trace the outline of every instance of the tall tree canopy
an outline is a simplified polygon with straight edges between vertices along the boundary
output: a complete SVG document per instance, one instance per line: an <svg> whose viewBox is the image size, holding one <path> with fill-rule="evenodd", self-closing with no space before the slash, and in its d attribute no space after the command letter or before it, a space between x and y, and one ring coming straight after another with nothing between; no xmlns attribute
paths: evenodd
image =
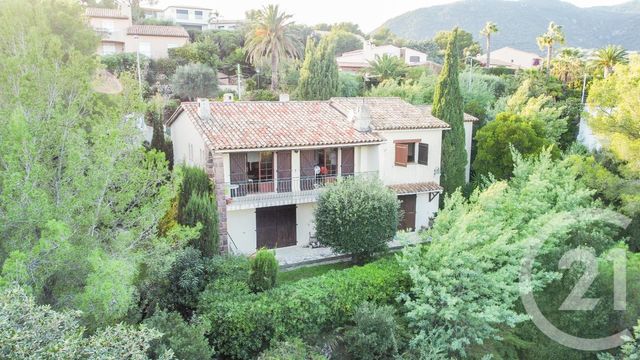
<svg viewBox="0 0 640 360"><path fill-rule="evenodd" d="M549 24L546 32L538 37L536 40L538 45L541 50L547 50L547 58L546 62L547 68L547 73L550 73L552 54L553 56L553 48L557 42L559 44L564 44L565 40L565 36L563 31L562 26L557 24L552 21Z"/></svg>
<svg viewBox="0 0 640 360"><path fill-rule="evenodd" d="M279 75L279 64L284 57L291 57L296 58L300 56L302 45L300 39L292 27L293 23L291 20L292 16L280 11L278 5L269 5L262 8L261 10L251 14L251 30L247 33L245 46L247 50L247 54L249 59L253 64L257 64L262 58L269 58L270 60L272 74L271 85L271 90L276 90L278 87Z"/></svg>
<svg viewBox="0 0 640 360"><path fill-rule="evenodd" d="M452 128L444 132L442 146L442 157L441 184L444 188L445 194L450 194L465 184L465 169L467 161L467 153L465 147L464 115L463 110L464 105L459 84L458 69L459 64L458 51L458 30L456 27L451 33L445 56L445 63L439 77L434 96L432 115L444 121Z"/></svg>
<svg viewBox="0 0 640 360"><path fill-rule="evenodd" d="M297 92L298 97L304 100L326 100L339 94L339 88L340 84L338 70L338 66L335 57L335 47L329 38L324 37L317 47L312 39L308 39L304 62L300 72L300 77Z"/></svg>
<svg viewBox="0 0 640 360"><path fill-rule="evenodd" d="M595 56L594 63L596 66L602 68L604 73L605 78L613 72L615 65L628 63L628 54L626 50L621 46L617 45L609 45L605 47L597 50L594 55Z"/></svg>
<svg viewBox="0 0 640 360"><path fill-rule="evenodd" d="M491 43L491 38L492 34L497 33L499 30L497 26L494 22L488 21L485 25L485 26L481 31L481 35L485 36L486 38L486 67L490 67L490 63Z"/></svg>

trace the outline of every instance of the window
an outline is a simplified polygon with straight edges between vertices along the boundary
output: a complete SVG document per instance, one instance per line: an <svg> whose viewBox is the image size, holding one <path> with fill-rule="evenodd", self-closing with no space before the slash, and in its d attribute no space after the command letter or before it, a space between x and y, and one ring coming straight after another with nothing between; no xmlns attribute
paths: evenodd
<svg viewBox="0 0 640 360"><path fill-rule="evenodd" d="M269 181L273 180L273 152L252 152L247 154L247 179L254 181Z"/></svg>
<svg viewBox="0 0 640 360"><path fill-rule="evenodd" d="M316 150L316 164L319 168L319 175L325 176L328 175L337 175L337 151L336 147L331 149L320 149Z"/></svg>
<svg viewBox="0 0 640 360"><path fill-rule="evenodd" d="M177 9L176 12L176 18L179 19L187 19L189 18L188 11L189 10Z"/></svg>
<svg viewBox="0 0 640 360"><path fill-rule="evenodd" d="M196 10L195 12L194 10L194 15L195 19L202 20L203 18L203 11L200 11Z"/></svg>
<svg viewBox="0 0 640 360"><path fill-rule="evenodd" d="M148 57L151 57L151 43L147 42L140 42L138 48L138 52L139 50L140 54L144 55Z"/></svg>
<svg viewBox="0 0 640 360"><path fill-rule="evenodd" d="M533 64L531 65L535 66L539 66L540 64L540 60L539 58L535 58L534 60L533 58Z"/></svg>
<svg viewBox="0 0 640 360"><path fill-rule="evenodd" d="M412 63L419 63L420 61L420 57L418 56L410 56L409 58L409 62Z"/></svg>
<svg viewBox="0 0 640 360"><path fill-rule="evenodd" d="M423 165L427 165L428 161L428 144L420 143L419 138L414 140L397 140L395 143L395 165L405 167L409 164L417 163Z"/></svg>

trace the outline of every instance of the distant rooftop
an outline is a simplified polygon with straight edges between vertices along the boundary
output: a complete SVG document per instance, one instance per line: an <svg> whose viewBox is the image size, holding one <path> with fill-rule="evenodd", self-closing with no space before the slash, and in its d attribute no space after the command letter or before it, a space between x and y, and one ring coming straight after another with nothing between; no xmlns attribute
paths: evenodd
<svg viewBox="0 0 640 360"><path fill-rule="evenodd" d="M90 7L86 7L85 12L86 16L90 17L105 18L109 18L128 19L128 16L123 13L118 9L102 8Z"/></svg>

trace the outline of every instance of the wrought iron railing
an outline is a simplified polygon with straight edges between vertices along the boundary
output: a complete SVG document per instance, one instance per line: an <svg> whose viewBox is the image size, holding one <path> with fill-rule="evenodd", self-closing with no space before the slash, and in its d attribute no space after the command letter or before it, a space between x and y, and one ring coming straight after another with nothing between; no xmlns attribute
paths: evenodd
<svg viewBox="0 0 640 360"><path fill-rule="evenodd" d="M233 181L230 183L225 184L225 191L227 195L232 198L238 198L264 194L287 194L296 193L296 194L315 191L335 182L340 178L353 176L360 177L377 177L377 172L366 172L360 173L335 175L331 174L299 177L262 180Z"/></svg>

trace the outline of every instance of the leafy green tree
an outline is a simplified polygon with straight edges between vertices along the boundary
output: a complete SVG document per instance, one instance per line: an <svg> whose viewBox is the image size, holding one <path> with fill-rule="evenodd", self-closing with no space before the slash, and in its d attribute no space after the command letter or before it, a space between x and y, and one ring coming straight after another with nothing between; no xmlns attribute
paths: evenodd
<svg viewBox="0 0 640 360"><path fill-rule="evenodd" d="M335 47L335 51L336 55L339 55L349 51L358 50L363 48L363 39L355 35L351 32L344 30L334 28L327 36L330 42L332 42Z"/></svg>
<svg viewBox="0 0 640 360"><path fill-rule="evenodd" d="M41 306L36 304L33 298L22 288L13 286L0 290L0 349L0 354L7 359L50 359L57 358L80 359L121 358L148 359L146 353L150 346L150 342L162 335L157 331L143 326L138 329L122 324L101 329L92 335L85 337L85 329L79 325L80 312L56 312L48 305ZM172 355L168 354L164 359L172 359Z"/></svg>
<svg viewBox="0 0 640 360"><path fill-rule="evenodd" d="M539 154L546 146L552 145L545 139L543 125L540 121L527 121L514 113L500 113L496 119L479 129L475 137L477 144L477 153L473 164L473 168L476 174L485 175L491 174L498 179L508 179L512 174L514 162L511 150L512 148L524 156Z"/></svg>
<svg viewBox="0 0 640 360"><path fill-rule="evenodd" d="M456 28L451 33L445 56L445 64L439 76L437 85L435 90L432 111L432 115L446 122L452 128L443 134L441 184L444 188L445 194L452 194L455 190L464 186L465 182L465 171L467 160L465 145L465 135L463 113L463 101L459 84L458 69L459 60L458 55L458 29Z"/></svg>
<svg viewBox="0 0 640 360"><path fill-rule="evenodd" d="M626 50L622 47L618 45L609 45L605 47L597 50L594 54L595 57L594 62L595 65L603 69L605 78L609 76L613 72L615 65L620 64L624 64L628 63L628 54Z"/></svg>
<svg viewBox="0 0 640 360"><path fill-rule="evenodd" d="M440 48L436 42L432 40L411 40L406 43L406 47L422 52L427 54L427 60L432 61L441 65L443 58Z"/></svg>
<svg viewBox="0 0 640 360"><path fill-rule="evenodd" d="M218 253L219 245L218 222L218 213L217 206L214 199L210 194L194 192L191 195L187 204L182 213L184 216L184 225L195 226L198 224L202 225L200 236L198 240L193 245L199 249L205 257L209 257Z"/></svg>
<svg viewBox="0 0 640 360"><path fill-rule="evenodd" d="M178 359L212 359L214 352L205 336L211 326L203 319L195 317L189 322L185 321L180 314L174 312L160 311L156 311L153 316L144 320L143 324L162 333L161 337L151 342L150 352L154 358L160 359L169 354L173 354Z"/></svg>
<svg viewBox="0 0 640 360"><path fill-rule="evenodd" d="M66 1L8 1L0 2L0 117L5 120L0 124L0 167L0 262L2 266L1 283L8 284L16 282L30 291L38 302L49 304L55 309L100 309L94 314L84 313L85 320L99 324L112 324L120 321L126 312L137 304L137 293L133 287L138 267L149 254L157 255L165 240L156 238L156 225L168 207L173 191L164 156L153 151L148 152L141 146L142 138L133 115L142 113L143 107L134 81L125 75L121 77L124 89L119 95L98 95L91 89L97 64L95 56L97 41L94 31L84 23L83 10L79 4Z"/></svg>
<svg viewBox="0 0 640 360"><path fill-rule="evenodd" d="M457 29L456 33L457 39L457 58L463 61L466 56L474 56L481 53L481 48L479 43L474 40L472 34L462 29ZM448 48L451 37L454 31L440 31L434 36L433 40L437 45L442 53L446 53Z"/></svg>
<svg viewBox="0 0 640 360"><path fill-rule="evenodd" d="M340 72L338 73L340 85L339 88L339 96L346 97L355 97L363 95L364 85L364 80L361 76L345 72Z"/></svg>
<svg viewBox="0 0 640 360"><path fill-rule="evenodd" d="M330 247L336 252L350 254L356 263L361 263L377 254L387 250L387 242L392 240L396 232L399 220L399 203L395 194L378 181L358 178L351 178L341 180L329 186L320 194L315 212L317 238L321 243Z"/></svg>
<svg viewBox="0 0 640 360"><path fill-rule="evenodd" d="M420 349L440 349L445 358L469 356L472 348L474 357L482 357L488 350L487 341L501 335L504 331L528 320L529 316L521 313L518 307L521 290L544 289L552 279L558 278L557 261L566 251L580 245L606 249L613 244L613 235L606 230L610 228L603 221L613 214L597 207L591 196L591 191L579 183L567 167L553 161L550 152L544 152L538 157L525 160L517 156L514 176L509 182L499 181L475 192L467 202L459 192L450 197L439 214L432 228L422 235L431 242L423 247L405 247L400 263L412 279L412 289L404 298L408 310L407 318L414 333L411 343L412 347ZM534 272L531 283L521 283L520 278L523 260L535 242L544 241L536 255L539 266Z"/></svg>
<svg viewBox="0 0 640 360"><path fill-rule="evenodd" d="M552 69L551 74L559 79L566 86L576 89L581 89L583 80L586 70L586 62L582 50L574 48L564 48L552 61Z"/></svg>
<svg viewBox="0 0 640 360"><path fill-rule="evenodd" d="M399 328L395 318L395 309L391 306L379 306L369 303L363 303L358 308L353 316L354 325L347 330L344 335L344 341L346 345L346 351L349 355L349 359L391 359L398 355L400 339L398 333Z"/></svg>
<svg viewBox="0 0 640 360"><path fill-rule="evenodd" d="M171 81L173 92L181 98L185 98L192 101L199 97L213 97L217 92L218 79L216 71L204 64L195 63L178 67Z"/></svg>
<svg viewBox="0 0 640 360"><path fill-rule="evenodd" d="M277 342L259 356L257 360L325 360L328 359L317 350L306 344L300 338L293 338L286 340Z"/></svg>
<svg viewBox="0 0 640 360"><path fill-rule="evenodd" d="M335 47L328 38L323 38L316 49L313 39L307 40L307 48L305 52L305 59L300 72L300 77L297 90L297 96L303 100L326 100L338 95L340 85L338 67L335 58Z"/></svg>
<svg viewBox="0 0 640 360"><path fill-rule="evenodd" d="M275 287L279 265L276 259L273 251L265 249L260 249L252 260L251 263L251 268L249 276L249 287L255 292L259 292L271 289L271 288Z"/></svg>
<svg viewBox="0 0 640 360"><path fill-rule="evenodd" d="M553 48L556 43L564 44L565 40L565 36L563 31L562 26L557 24L552 21L549 24L546 32L540 36L536 38L537 43L540 49L547 51L547 61L546 59L547 68L546 70L548 75L550 73L551 65L551 61L553 54Z"/></svg>
<svg viewBox="0 0 640 360"><path fill-rule="evenodd" d="M497 26L494 22L488 21L485 25L483 29L481 31L481 35L485 37L486 39L486 66L487 68L491 67L490 59L491 47L491 35L498 32L499 30Z"/></svg>
<svg viewBox="0 0 640 360"><path fill-rule="evenodd" d="M376 56L375 60L369 62L369 67L367 70L370 76L374 78L379 82L382 82L386 80L393 80L397 82L403 80L407 74L408 70L407 66L401 58L387 54L383 54L382 56Z"/></svg>
<svg viewBox="0 0 640 360"><path fill-rule="evenodd" d="M251 19L251 28L246 37L245 48L247 52L248 59L255 65L264 58L269 58L271 67L271 90L278 90L279 75L279 66L281 61L286 57L296 58L300 56L302 46L301 41L293 30L292 26L291 15L281 12L278 5L269 5L254 13Z"/></svg>
<svg viewBox="0 0 640 360"><path fill-rule="evenodd" d="M394 35L388 27L379 27L370 37L371 41L377 46L386 45L395 43L398 38L395 34Z"/></svg>

